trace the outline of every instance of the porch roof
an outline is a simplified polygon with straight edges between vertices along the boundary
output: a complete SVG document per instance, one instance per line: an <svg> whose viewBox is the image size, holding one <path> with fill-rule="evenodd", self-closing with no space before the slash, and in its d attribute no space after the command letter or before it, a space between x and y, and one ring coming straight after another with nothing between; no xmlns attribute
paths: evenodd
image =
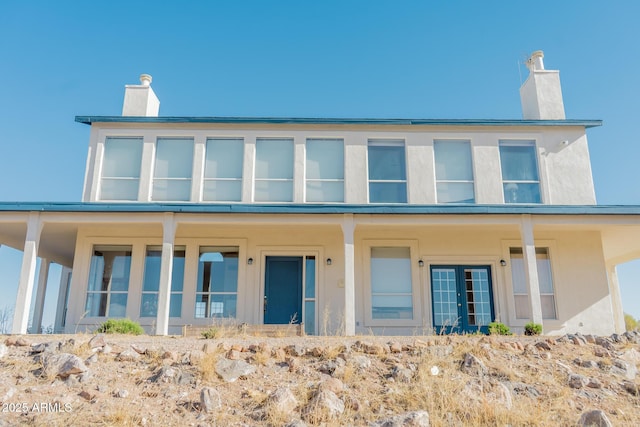
<svg viewBox="0 0 640 427"><path fill-rule="evenodd" d="M394 214L413 215L482 214L502 214L509 215L520 214L543 215L640 215L640 205L543 205L539 204L521 205L483 205L477 204L469 205L457 204L435 205L383 204L297 204L293 203L271 204L215 203L196 203L100 202L0 202L0 212L56 212L83 213L87 212L154 213L162 212L173 213L212 213L290 214Z"/></svg>
<svg viewBox="0 0 640 427"><path fill-rule="evenodd" d="M414 119L392 118L306 118L284 117L194 117L190 116L170 117L106 116L76 116L74 121L90 125L94 123L134 123L149 124L153 123L160 124L192 123L207 124L280 124L325 125L378 125L423 126L579 126L587 128L602 126L602 120L567 119L561 120L532 120L510 119Z"/></svg>

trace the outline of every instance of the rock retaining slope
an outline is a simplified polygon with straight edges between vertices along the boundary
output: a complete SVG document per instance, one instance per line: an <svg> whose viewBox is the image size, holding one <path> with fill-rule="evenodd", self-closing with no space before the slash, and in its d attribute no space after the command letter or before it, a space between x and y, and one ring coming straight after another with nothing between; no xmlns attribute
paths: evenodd
<svg viewBox="0 0 640 427"><path fill-rule="evenodd" d="M437 426L531 425L640 426L640 382L636 371L640 363L640 332L604 337L575 334L561 337L430 336L416 337L312 337L266 338L237 336L208 340L198 338L106 335L79 335L6 337L0 345L0 426L28 425L43 426L252 426L256 425Z"/></svg>

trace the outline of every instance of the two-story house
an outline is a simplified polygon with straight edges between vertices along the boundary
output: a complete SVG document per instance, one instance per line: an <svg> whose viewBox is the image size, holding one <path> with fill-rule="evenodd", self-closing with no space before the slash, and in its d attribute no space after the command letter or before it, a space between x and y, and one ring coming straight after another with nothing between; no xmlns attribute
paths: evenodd
<svg viewBox="0 0 640 427"><path fill-rule="evenodd" d="M521 88L523 120L351 119L210 117L161 117L149 75L141 75L141 84L126 86L122 116L78 116L75 121L91 127L83 197L80 203L0 203L0 243L24 251L12 332L26 333L32 294L38 288L34 324L39 325L48 262L64 265L55 328L63 332L91 329L108 318L127 317L140 322L148 332L162 335L180 332L183 325L208 325L215 321L254 324L303 323L307 334L342 333L410 334L440 332L477 332L496 319L519 331L528 320L544 325L545 334L576 332L607 334L625 329L615 265L640 256L640 207L596 206L586 133L587 128L602 125L599 120L566 120L558 72L544 69L542 52L535 52L528 61L530 75ZM35 275L36 257L44 259L39 278Z"/></svg>

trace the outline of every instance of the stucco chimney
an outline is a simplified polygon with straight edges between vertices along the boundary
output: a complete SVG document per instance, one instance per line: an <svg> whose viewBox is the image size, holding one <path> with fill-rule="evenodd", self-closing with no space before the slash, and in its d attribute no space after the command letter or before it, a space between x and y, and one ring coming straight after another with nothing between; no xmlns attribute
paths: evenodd
<svg viewBox="0 0 640 427"><path fill-rule="evenodd" d="M151 75L145 74L140 74L140 80L141 84L137 85L125 85L125 94L122 113L122 116L138 116L157 117L159 112L159 107L160 103L158 99L150 85L152 80Z"/></svg>
<svg viewBox="0 0 640 427"><path fill-rule="evenodd" d="M526 62L527 67L529 70L529 75L525 83L521 86L520 91L523 118L526 120L561 120L565 119L565 115L559 75L559 71L555 70L545 70L543 61L544 55L542 51L534 51Z"/></svg>

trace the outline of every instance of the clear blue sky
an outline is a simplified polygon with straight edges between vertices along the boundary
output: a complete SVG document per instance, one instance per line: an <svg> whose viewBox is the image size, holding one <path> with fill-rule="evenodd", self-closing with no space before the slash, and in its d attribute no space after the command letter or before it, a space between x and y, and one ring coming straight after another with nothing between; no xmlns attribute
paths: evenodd
<svg viewBox="0 0 640 427"><path fill-rule="evenodd" d="M640 115L640 24L640 2L634 0L610 2L585 0L578 2L462 1L450 2L406 1L153 1L65 2L3 0L0 4L0 201L80 201L90 127L73 122L75 115L120 115L125 84L137 84L139 73L153 74L153 86L161 101L160 115L242 116L458 118L521 118L518 87L527 73L522 63L533 50L544 50L546 68L560 70L567 118L604 120L604 126L588 132L597 197L600 204L640 204L640 145L636 128ZM14 302L21 254L5 247L0 248L0 307ZM640 318L640 263L619 268L625 310ZM55 304L58 283L52 284L47 306ZM44 324L54 321L49 313Z"/></svg>

